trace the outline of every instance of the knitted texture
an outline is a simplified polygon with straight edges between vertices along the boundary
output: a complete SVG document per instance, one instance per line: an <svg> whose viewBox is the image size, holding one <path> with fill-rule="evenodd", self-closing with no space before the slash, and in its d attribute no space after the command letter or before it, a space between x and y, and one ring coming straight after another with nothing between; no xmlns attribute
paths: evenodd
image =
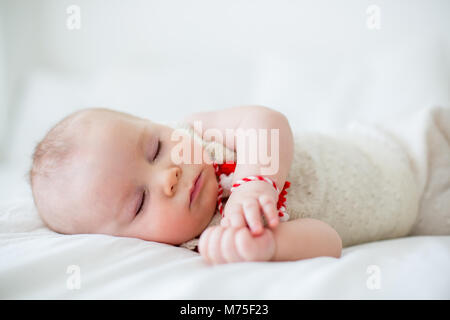
<svg viewBox="0 0 450 320"><path fill-rule="evenodd" d="M379 132L376 138L370 136L366 130L355 131L351 133L322 134L316 133L294 133L295 147L293 163L288 178L291 183L291 188L287 198L286 207L292 219L299 218L314 218L325 222L334 228L341 237L344 247L372 241L407 236L417 216L419 200L419 193L407 159L398 148L390 144Z"/></svg>

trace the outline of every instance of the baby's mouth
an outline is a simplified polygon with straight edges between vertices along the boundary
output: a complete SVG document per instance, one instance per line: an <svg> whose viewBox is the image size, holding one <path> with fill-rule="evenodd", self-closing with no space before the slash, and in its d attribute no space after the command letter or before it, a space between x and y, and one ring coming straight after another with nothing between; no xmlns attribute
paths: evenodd
<svg viewBox="0 0 450 320"><path fill-rule="evenodd" d="M189 206L191 206L193 202L197 197L200 191L203 184L202 173L204 171L201 171L194 181L192 186L190 190L190 202Z"/></svg>

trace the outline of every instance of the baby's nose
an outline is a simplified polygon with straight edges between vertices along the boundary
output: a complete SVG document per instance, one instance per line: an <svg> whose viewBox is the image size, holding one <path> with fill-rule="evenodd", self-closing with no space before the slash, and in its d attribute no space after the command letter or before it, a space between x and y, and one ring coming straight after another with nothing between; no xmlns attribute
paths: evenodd
<svg viewBox="0 0 450 320"><path fill-rule="evenodd" d="M179 167L176 167L168 169L167 180L164 187L164 191L167 196L171 196L175 194L177 185L180 177L181 175L181 170Z"/></svg>

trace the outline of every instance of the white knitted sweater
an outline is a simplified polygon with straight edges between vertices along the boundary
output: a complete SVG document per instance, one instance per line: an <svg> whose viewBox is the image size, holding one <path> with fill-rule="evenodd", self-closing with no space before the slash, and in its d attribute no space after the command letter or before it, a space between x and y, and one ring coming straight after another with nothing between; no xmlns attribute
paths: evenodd
<svg viewBox="0 0 450 320"><path fill-rule="evenodd" d="M306 217L322 220L334 228L341 237L344 247L367 242L406 236L410 233L416 222L423 214L419 215L421 195L425 188L428 173L422 173L433 155L429 146L418 160L411 151L416 143L431 143L426 139L408 142L407 137L395 136L391 131L380 126L359 125L355 123L343 131L330 134L294 131L294 156L287 180L291 182L287 197L286 208L291 220ZM191 128L184 126L186 130L202 143L216 161L220 163L225 159L235 160L234 152L215 142L202 141ZM433 113L428 113L423 116L423 121L429 124L418 126L412 122L423 135L428 136L430 132L443 129L436 129L432 121ZM440 228L444 224L444 230L438 233L450 234L450 214L446 211L441 214ZM194 239L181 245L192 250L197 244L199 239ZM448 141L440 157L449 160L450 150ZM209 225L217 225L221 218L217 212ZM450 184L450 162L445 180ZM445 129L450 135L450 121ZM435 146L435 150L442 150L442 146ZM450 120L450 111L446 108L447 115ZM450 202L448 195L445 201Z"/></svg>

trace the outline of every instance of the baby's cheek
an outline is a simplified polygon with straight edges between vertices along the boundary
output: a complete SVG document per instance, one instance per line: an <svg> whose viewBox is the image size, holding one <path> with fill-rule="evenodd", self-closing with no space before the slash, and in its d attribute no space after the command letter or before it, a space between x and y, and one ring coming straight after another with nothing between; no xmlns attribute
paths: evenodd
<svg viewBox="0 0 450 320"><path fill-rule="evenodd" d="M202 199L204 204L205 204L205 210L208 212L206 213L210 218L215 213L217 205L218 189L218 184L216 179L215 174L208 181L206 190L204 197L206 199Z"/></svg>

